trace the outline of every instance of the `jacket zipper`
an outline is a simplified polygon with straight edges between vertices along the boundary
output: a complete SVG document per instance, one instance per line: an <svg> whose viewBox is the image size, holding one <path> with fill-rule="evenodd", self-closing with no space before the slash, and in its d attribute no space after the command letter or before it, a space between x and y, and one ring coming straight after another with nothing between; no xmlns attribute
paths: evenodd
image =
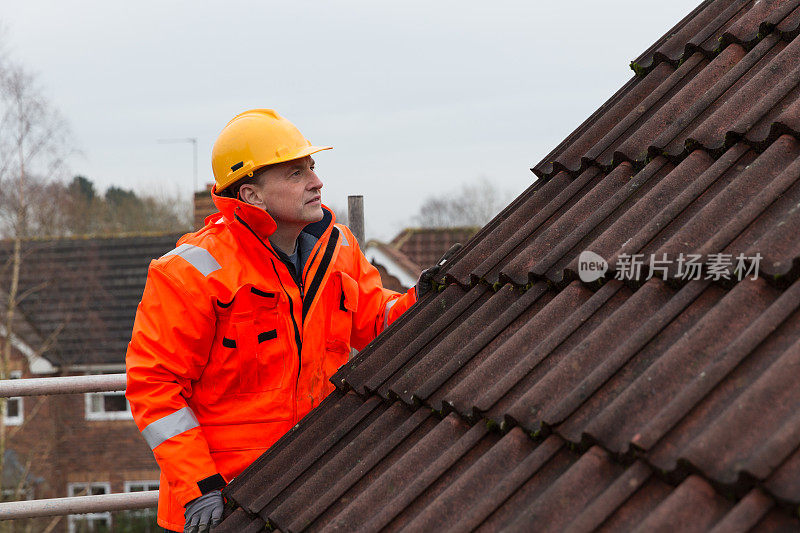
<svg viewBox="0 0 800 533"><path fill-rule="evenodd" d="M338 240L339 230L334 226L330 234L326 249L312 281L309 293L304 294L304 276L302 272L299 277L301 281L298 288L303 306L301 321L304 325L305 317L314 299L331 261ZM293 314L293 300L284 286L273 260L270 258L273 269L280 284L289 301L290 313L295 334L295 339L298 351L298 372L296 377L293 404L293 424L297 424L297 400L300 374L302 369L302 339L299 332L299 328ZM237 213L234 217L249 230L268 251L282 262L280 258ZM318 247L311 261L307 265L309 270L321 247Z"/></svg>
<svg viewBox="0 0 800 533"><path fill-rule="evenodd" d="M309 288L308 292L303 300L302 319L304 321L329 266L338 241L339 230L335 226L331 231L325 251Z"/></svg>
<svg viewBox="0 0 800 533"><path fill-rule="evenodd" d="M298 372L296 377L293 401L292 404L293 411L292 416L292 424L297 424L297 398L299 382L299 378L302 367L302 339L300 335L299 328L294 316L293 309L293 300L283 283L275 265L274 259L270 258L270 262L283 291L286 294L290 309L290 315L294 329L298 360ZM280 257L268 246L264 242L252 228L237 214L235 218L248 229L267 250L273 255L280 260ZM303 297L303 290L298 286L301 296L301 302Z"/></svg>
<svg viewBox="0 0 800 533"><path fill-rule="evenodd" d="M300 372L302 365L302 340L300 335L298 326L294 318L293 311L293 301L291 297L280 279L274 260L270 259L271 264L281 286L288 299L290 310L290 314L294 328L296 345L298 350L298 371L295 384L293 403L292 421L293 425L297 423L297 398Z"/></svg>

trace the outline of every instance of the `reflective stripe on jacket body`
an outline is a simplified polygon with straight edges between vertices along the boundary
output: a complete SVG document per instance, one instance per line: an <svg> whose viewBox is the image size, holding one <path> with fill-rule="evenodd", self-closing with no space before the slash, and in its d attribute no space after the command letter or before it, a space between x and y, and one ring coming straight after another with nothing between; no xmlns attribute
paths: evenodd
<svg viewBox="0 0 800 533"><path fill-rule="evenodd" d="M212 196L221 213L207 218L205 228L180 238L177 248L151 263L127 355L127 394L135 420L162 469L157 522L166 529L183 530L184 504L236 476L334 389L329 377L348 359L351 345L360 350L416 300L413 289L403 295L382 288L378 271L364 258L349 228L335 223L331 211L324 207L325 218L303 230L319 238L304 266L300 286L267 240L276 224L264 211L237 200Z"/></svg>

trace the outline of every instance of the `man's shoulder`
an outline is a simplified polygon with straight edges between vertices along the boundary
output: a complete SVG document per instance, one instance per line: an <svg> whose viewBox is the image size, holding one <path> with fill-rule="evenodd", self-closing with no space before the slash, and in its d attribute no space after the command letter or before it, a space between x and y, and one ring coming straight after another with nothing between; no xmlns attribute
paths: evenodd
<svg viewBox="0 0 800 533"><path fill-rule="evenodd" d="M339 232L341 235L341 246L349 246L356 241L355 237L351 230L347 225L338 222L333 225L339 230Z"/></svg>
<svg viewBox="0 0 800 533"><path fill-rule="evenodd" d="M197 231L185 234L178 240L175 247L158 258L152 264L182 278L187 275L193 275L198 273L205 277L220 269L224 263L224 258L231 253L231 249L235 244L230 237L224 224L218 225L208 225Z"/></svg>

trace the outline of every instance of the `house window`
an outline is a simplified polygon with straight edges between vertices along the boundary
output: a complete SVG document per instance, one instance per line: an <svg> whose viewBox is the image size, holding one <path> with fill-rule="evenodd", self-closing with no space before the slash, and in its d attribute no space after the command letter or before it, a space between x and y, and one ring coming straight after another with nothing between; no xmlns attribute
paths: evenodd
<svg viewBox="0 0 800 533"><path fill-rule="evenodd" d="M111 512L105 512L103 513L92 513L76 515L69 515L68 520L69 533L103 533L111 531ZM110 494L110 483L106 482L95 482L91 483L68 483L68 496L81 496Z"/></svg>
<svg viewBox="0 0 800 533"><path fill-rule="evenodd" d="M7 399L4 406L3 413L5 424L10 426L21 425L23 421L24 410L23 409L23 397L13 397ZM22 377L22 371L11 371L9 377L11 379L17 379Z"/></svg>
<svg viewBox="0 0 800 533"><path fill-rule="evenodd" d="M153 533L162 531L157 524L156 508L150 508L146 509L132 510L114 513L114 522L115 528L121 531L134 531L142 533ZM158 490L159 486L159 481L126 481L124 488L125 492L136 492Z"/></svg>
<svg viewBox="0 0 800 533"><path fill-rule="evenodd" d="M155 490L159 489L159 481L125 481L125 492L138 492Z"/></svg>
<svg viewBox="0 0 800 533"><path fill-rule="evenodd" d="M103 420L126 419L133 419L124 391L114 392L87 393L85 397L86 409L86 420Z"/></svg>

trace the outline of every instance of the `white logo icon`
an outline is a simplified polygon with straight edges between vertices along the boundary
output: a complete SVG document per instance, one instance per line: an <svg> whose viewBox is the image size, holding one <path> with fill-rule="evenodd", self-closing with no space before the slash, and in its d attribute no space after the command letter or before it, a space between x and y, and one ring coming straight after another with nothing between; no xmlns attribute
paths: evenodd
<svg viewBox="0 0 800 533"><path fill-rule="evenodd" d="M586 250L581 253L578 259L578 273L581 280L586 283L591 283L601 278L608 271L608 265L607 261L597 254L591 251Z"/></svg>

